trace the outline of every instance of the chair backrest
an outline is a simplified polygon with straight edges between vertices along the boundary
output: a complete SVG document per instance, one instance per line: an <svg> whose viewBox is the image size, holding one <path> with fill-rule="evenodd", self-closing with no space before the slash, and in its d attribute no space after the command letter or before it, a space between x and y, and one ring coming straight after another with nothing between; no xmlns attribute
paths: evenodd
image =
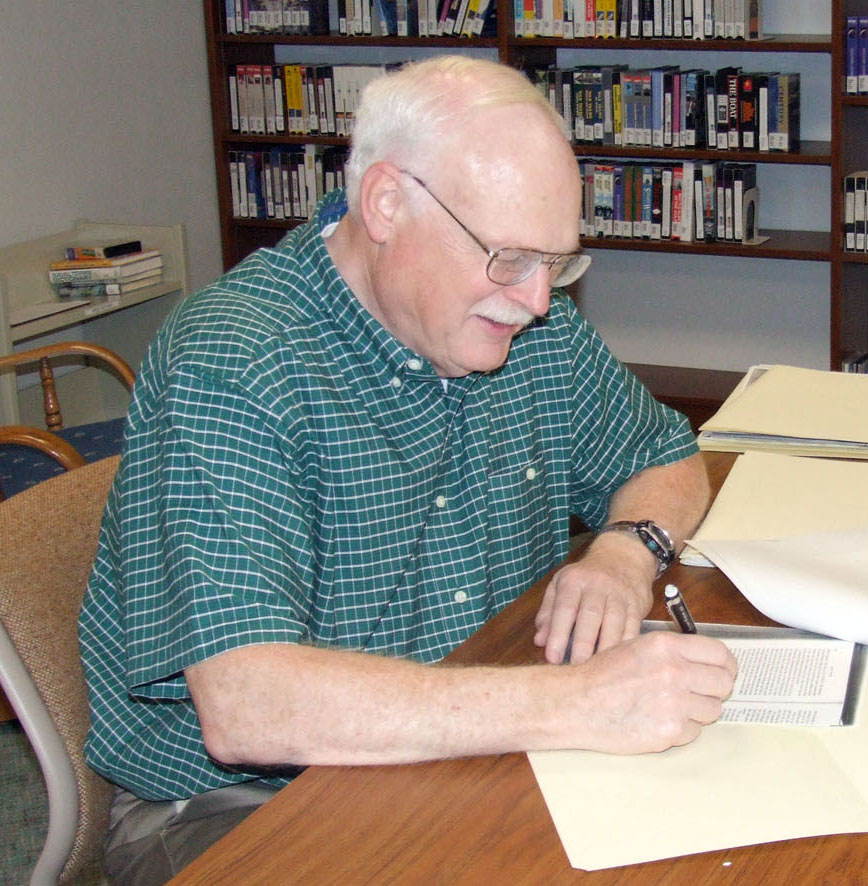
<svg viewBox="0 0 868 886"><path fill-rule="evenodd" d="M0 503L0 681L38 756L48 790L49 810L48 836L30 883L50 883L70 878L99 853L106 833L113 787L85 765L84 744L89 723L88 697L78 647L77 618L94 557L106 497L119 460L115 457L95 462L45 481Z"/></svg>
<svg viewBox="0 0 868 886"><path fill-rule="evenodd" d="M7 445L21 446L36 450L53 459L62 468L68 471L86 464L86 460L70 443L53 433L36 427L17 425L0 426L0 447ZM4 489L0 486L0 501L5 500Z"/></svg>
<svg viewBox="0 0 868 886"><path fill-rule="evenodd" d="M134 371L124 359L110 349L84 341L66 341L16 352L0 357L0 372L16 367L38 362L41 383L43 390L43 403L46 427L50 432L62 429L63 420L57 393L51 361L58 358L72 356L94 358L108 364L118 375L128 391L132 390L135 379Z"/></svg>

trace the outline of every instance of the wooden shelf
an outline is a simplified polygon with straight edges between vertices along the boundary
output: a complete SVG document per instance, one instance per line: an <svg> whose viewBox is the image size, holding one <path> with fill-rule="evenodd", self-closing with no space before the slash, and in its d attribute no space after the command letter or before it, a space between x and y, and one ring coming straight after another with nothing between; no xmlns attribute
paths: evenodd
<svg viewBox="0 0 868 886"><path fill-rule="evenodd" d="M227 149L232 149L246 145L258 147L280 145L294 145L301 146L307 144L317 144L327 146L349 147L349 141L346 137L315 135L305 135L243 134L233 132L224 136L222 140Z"/></svg>
<svg viewBox="0 0 868 886"><path fill-rule="evenodd" d="M679 241L661 240L604 238L586 238L583 242L585 249L614 249L619 250L675 253L808 261L829 261L831 256L831 239L828 232L761 230L760 235L769 237L768 241L758 245L716 241L711 243L696 241L684 243Z"/></svg>
<svg viewBox="0 0 868 886"><path fill-rule="evenodd" d="M440 48L459 47L498 48L497 38L476 37L472 38L438 37L432 38L386 36L345 36L329 34L323 35L266 35L222 35L218 40L227 46L256 44L273 45L283 45L366 46L378 48L384 46Z"/></svg>
<svg viewBox="0 0 868 886"><path fill-rule="evenodd" d="M574 151L578 157L625 158L666 160L698 160L828 166L831 162L831 143L827 141L808 141L803 142L800 150L795 152L725 151L700 148L656 148L633 146L626 147L593 143L573 143ZM316 135L256 134L231 132L223 136L222 140L227 149L245 145L256 146L318 144L328 146L349 146L349 139L344 137Z"/></svg>
<svg viewBox="0 0 868 886"><path fill-rule="evenodd" d="M631 51L643 50L666 51L761 52L832 53L833 45L829 35L818 34L810 35L781 35L768 35L761 40L746 40L655 38L651 39L589 38L566 40L562 38L520 37L510 37L507 42L510 47L516 49L535 46L551 48L574 48Z"/></svg>
<svg viewBox="0 0 868 886"><path fill-rule="evenodd" d="M574 152L581 157L600 157L669 160L694 160L828 166L832 160L831 143L827 141L809 141L803 141L799 151L794 152L766 151L726 151L702 148L658 148L631 146L620 146L585 143L574 144Z"/></svg>

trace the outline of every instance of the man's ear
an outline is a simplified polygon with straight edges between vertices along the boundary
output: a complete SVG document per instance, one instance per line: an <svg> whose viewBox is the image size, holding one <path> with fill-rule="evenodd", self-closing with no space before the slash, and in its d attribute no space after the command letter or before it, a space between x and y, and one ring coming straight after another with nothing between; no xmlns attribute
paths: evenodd
<svg viewBox="0 0 868 886"><path fill-rule="evenodd" d="M381 244L388 240L395 224L397 212L403 198L403 194L398 179L401 174L393 164L385 162L379 162L371 165L363 175L360 187L360 214L368 235L373 242Z"/></svg>

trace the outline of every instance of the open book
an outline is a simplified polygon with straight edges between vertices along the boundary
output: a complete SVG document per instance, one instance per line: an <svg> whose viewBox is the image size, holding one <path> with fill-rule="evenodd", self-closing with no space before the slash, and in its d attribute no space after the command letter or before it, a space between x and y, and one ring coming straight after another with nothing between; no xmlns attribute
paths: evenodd
<svg viewBox="0 0 868 886"><path fill-rule="evenodd" d="M868 376L779 365L772 366L758 365L751 368L713 417L701 426L698 441L700 449L731 452L762 450L789 454L868 459Z"/></svg>
<svg viewBox="0 0 868 886"><path fill-rule="evenodd" d="M795 629L711 624L699 624L698 633L720 638L735 656L740 668L732 694L724 704L720 722L731 723L774 724L797 726L835 726L852 724L863 671L863 647L852 642L835 639ZM645 621L642 631L674 629L669 622Z"/></svg>

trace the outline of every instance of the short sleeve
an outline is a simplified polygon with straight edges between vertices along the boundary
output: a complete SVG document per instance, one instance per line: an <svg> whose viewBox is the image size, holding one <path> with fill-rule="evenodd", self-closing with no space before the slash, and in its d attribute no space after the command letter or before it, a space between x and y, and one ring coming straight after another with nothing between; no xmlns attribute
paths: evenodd
<svg viewBox="0 0 868 886"><path fill-rule="evenodd" d="M186 369L173 376L163 399L159 435L149 443L151 451L135 462L148 478L123 477L132 494L121 496L125 570L129 589L125 609L130 684L146 697L181 697L187 692L181 673L186 666L242 645L298 641L305 635L311 583L311 534L291 450L273 424L273 418L240 389Z"/></svg>

